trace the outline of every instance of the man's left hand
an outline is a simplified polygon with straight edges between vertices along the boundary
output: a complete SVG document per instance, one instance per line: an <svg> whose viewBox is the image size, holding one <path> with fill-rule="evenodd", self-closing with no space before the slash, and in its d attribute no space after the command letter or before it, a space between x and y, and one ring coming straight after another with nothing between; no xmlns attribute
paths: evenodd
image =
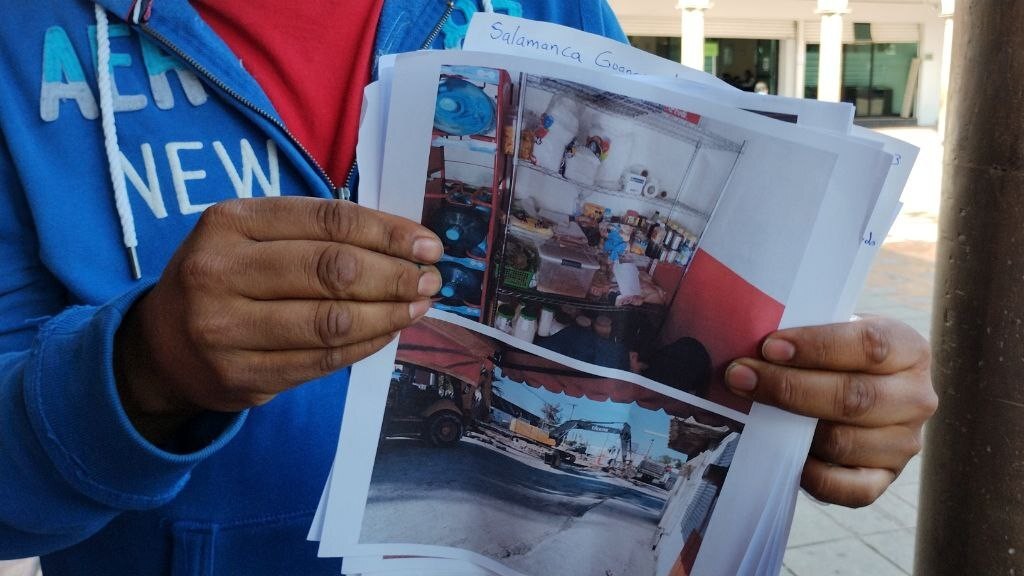
<svg viewBox="0 0 1024 576"><path fill-rule="evenodd" d="M726 371L726 382L737 395L820 420L802 476L802 486L817 499L856 508L874 502L893 482L910 459L921 451L923 423L936 411L938 400L931 383L929 346L922 336L905 324L888 318L874 317L833 325L782 330L771 335L762 343L762 359L743 358L732 363Z"/></svg>

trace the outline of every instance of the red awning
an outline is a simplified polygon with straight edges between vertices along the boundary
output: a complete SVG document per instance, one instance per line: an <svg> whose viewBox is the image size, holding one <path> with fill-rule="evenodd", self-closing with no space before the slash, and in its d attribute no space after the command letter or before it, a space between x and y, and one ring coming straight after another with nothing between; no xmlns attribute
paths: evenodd
<svg viewBox="0 0 1024 576"><path fill-rule="evenodd" d="M577 398L585 398L599 402L636 403L645 409L654 410L663 409L670 415L682 418L692 417L704 424L714 426L737 424L728 419L628 382L596 376L575 370L548 359L528 353L462 327L426 317L414 326L402 332L398 355L399 361L411 363L447 374L474 385L479 384L481 372L494 370L494 357L500 358L501 375L511 380Z"/></svg>
<svg viewBox="0 0 1024 576"><path fill-rule="evenodd" d="M670 415L682 418L692 417L705 424L714 426L735 425L732 421L686 403L628 382L596 376L573 370L551 360L509 347L502 356L501 369L503 375L514 381L524 383L535 388L543 388L554 393L562 393L577 398L586 398L598 402L611 401L625 404L636 402L640 407L650 410L663 410Z"/></svg>
<svg viewBox="0 0 1024 576"><path fill-rule="evenodd" d="M493 372L493 356L502 349L502 343L458 326L429 318L425 319L402 331L397 356L397 361L410 363L448 375L475 386L480 383L482 374Z"/></svg>

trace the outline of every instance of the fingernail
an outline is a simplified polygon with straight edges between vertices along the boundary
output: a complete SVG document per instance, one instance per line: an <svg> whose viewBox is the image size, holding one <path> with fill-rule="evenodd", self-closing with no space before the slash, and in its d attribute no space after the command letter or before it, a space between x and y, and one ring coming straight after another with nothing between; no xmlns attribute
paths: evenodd
<svg viewBox="0 0 1024 576"><path fill-rule="evenodd" d="M414 320L418 319L425 315L433 303L429 300L415 302L410 304L409 308L410 318Z"/></svg>
<svg viewBox="0 0 1024 576"><path fill-rule="evenodd" d="M765 359L774 362L786 362L791 360L795 357L796 351L794 343L778 338L768 338L764 343L762 347L762 354Z"/></svg>
<svg viewBox="0 0 1024 576"><path fill-rule="evenodd" d="M751 392L756 388L758 379L757 373L752 369L747 366L737 363L732 363L727 369L725 375L725 379L728 386L736 391L743 392Z"/></svg>
<svg viewBox="0 0 1024 576"><path fill-rule="evenodd" d="M433 297L441 288L441 279L439 275L431 272L428 272L421 275L418 285L418 295L425 297Z"/></svg>
<svg viewBox="0 0 1024 576"><path fill-rule="evenodd" d="M413 254L414 258L422 262L435 262L440 259L443 252L443 246L437 239L431 238L420 238L415 241L413 247Z"/></svg>

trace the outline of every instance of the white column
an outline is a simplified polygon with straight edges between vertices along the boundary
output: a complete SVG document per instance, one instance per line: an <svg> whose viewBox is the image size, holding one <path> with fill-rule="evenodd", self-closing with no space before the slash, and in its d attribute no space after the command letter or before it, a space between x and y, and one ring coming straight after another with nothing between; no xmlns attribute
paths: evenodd
<svg viewBox="0 0 1024 576"><path fill-rule="evenodd" d="M806 37L805 24L803 20L798 20L796 23L796 37L795 42L796 52L795 69L793 81L793 96L797 98L803 98L805 93L806 69Z"/></svg>
<svg viewBox="0 0 1024 576"><path fill-rule="evenodd" d="M794 79L797 62L797 44L794 38L780 39L779 44L778 65L776 77L777 85L777 93L782 96L792 97L795 96L794 89Z"/></svg>
<svg viewBox="0 0 1024 576"><path fill-rule="evenodd" d="M955 10L955 0L942 0L941 7L941 16L945 19L942 58L940 64L940 83L939 106L937 125L937 129L940 140L944 139L947 116L947 102L951 68L954 23L953 18Z"/></svg>
<svg viewBox="0 0 1024 576"><path fill-rule="evenodd" d="M710 0L679 0L678 8L682 10L681 21L681 56L680 60L682 64L695 69L704 71L704 53L705 35L704 16L705 12L710 6Z"/></svg>
<svg viewBox="0 0 1024 576"><path fill-rule="evenodd" d="M818 100L837 102L841 100L842 76L843 32L843 15L848 13L848 0L818 0L818 6L817 13L821 15L821 29L820 52L818 87Z"/></svg>

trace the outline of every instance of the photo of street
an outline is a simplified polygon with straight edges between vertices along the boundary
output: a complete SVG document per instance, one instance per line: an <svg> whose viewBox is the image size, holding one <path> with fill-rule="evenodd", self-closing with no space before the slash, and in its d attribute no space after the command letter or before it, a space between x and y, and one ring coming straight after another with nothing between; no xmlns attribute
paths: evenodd
<svg viewBox="0 0 1024 576"><path fill-rule="evenodd" d="M538 574L563 574L562 563L573 566L581 574L654 574L651 539L665 501L665 493L652 488L640 487L609 475L559 471L522 455L504 454L476 438L466 438L457 450L429 450L416 441L389 438L381 444L363 535L376 541L417 542L426 537L439 539L436 544L466 548Z"/></svg>
<svg viewBox="0 0 1024 576"><path fill-rule="evenodd" d="M685 573L695 557L742 431L742 424L627 382L588 375L468 329L429 318L402 333L362 528L362 542L431 545L462 548L494 559L511 568L533 574L632 576Z"/></svg>

